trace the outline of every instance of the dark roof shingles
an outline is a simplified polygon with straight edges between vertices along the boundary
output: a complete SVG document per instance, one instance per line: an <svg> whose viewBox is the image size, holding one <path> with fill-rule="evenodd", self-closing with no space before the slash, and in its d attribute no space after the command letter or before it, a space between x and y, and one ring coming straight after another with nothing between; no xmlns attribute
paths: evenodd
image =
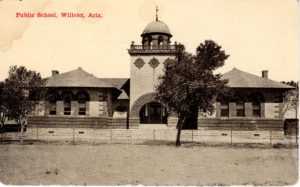
<svg viewBox="0 0 300 187"><path fill-rule="evenodd" d="M229 80L228 85L229 87L234 88L273 88L290 89L294 87L281 83L265 78L242 71L235 68L230 71L222 75L223 80L224 79L228 79Z"/></svg>
<svg viewBox="0 0 300 187"><path fill-rule="evenodd" d="M80 68L77 69L69 72L68 72L52 76L46 79L46 87L93 87L112 88L114 87L120 89L122 86L128 79L122 78L118 78L114 79L110 78L98 78L93 75L88 73Z"/></svg>

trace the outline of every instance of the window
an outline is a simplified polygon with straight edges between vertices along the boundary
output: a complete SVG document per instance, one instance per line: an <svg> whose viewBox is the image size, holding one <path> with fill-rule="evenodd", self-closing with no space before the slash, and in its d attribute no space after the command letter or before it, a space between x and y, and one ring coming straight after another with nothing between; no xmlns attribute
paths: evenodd
<svg viewBox="0 0 300 187"><path fill-rule="evenodd" d="M160 36L158 38L158 44L159 46L163 44L163 38L164 37Z"/></svg>
<svg viewBox="0 0 300 187"><path fill-rule="evenodd" d="M228 102L221 102L221 117L228 117L229 115L229 107Z"/></svg>
<svg viewBox="0 0 300 187"><path fill-rule="evenodd" d="M49 101L49 115L56 115L56 101Z"/></svg>
<svg viewBox="0 0 300 187"><path fill-rule="evenodd" d="M86 115L86 99L84 95L82 94L78 96L78 103L79 113L77 114L82 115Z"/></svg>
<svg viewBox="0 0 300 187"><path fill-rule="evenodd" d="M261 117L261 110L260 103L256 102L254 103L252 103L253 115L253 117Z"/></svg>
<svg viewBox="0 0 300 187"><path fill-rule="evenodd" d="M64 115L71 115L71 97L70 96L66 96L64 99Z"/></svg>
<svg viewBox="0 0 300 187"><path fill-rule="evenodd" d="M47 95L48 99L48 103L49 115L56 115L57 111L56 113L56 103L58 99L58 93L55 91L50 91Z"/></svg>
<svg viewBox="0 0 300 187"><path fill-rule="evenodd" d="M245 115L245 110L244 103L242 102L238 102L236 105L236 116L239 117L244 117Z"/></svg>
<svg viewBox="0 0 300 187"><path fill-rule="evenodd" d="M83 103L79 103L79 115L86 115L86 103L85 102Z"/></svg>
<svg viewBox="0 0 300 187"><path fill-rule="evenodd" d="M98 98L99 96L99 101L106 101L106 97L105 93L101 93L100 91Z"/></svg>

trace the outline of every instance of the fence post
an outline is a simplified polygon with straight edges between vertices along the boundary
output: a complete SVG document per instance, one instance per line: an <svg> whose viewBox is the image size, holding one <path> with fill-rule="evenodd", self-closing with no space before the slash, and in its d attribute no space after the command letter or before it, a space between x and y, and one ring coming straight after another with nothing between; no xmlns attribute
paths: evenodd
<svg viewBox="0 0 300 187"><path fill-rule="evenodd" d="M133 139L133 130L129 130L131 131L131 143L132 145L134 140Z"/></svg>
<svg viewBox="0 0 300 187"><path fill-rule="evenodd" d="M37 127L36 129L37 133L36 131L37 140L38 142L38 132L39 128Z"/></svg>
<svg viewBox="0 0 300 187"><path fill-rule="evenodd" d="M270 149L272 146L272 129L270 129Z"/></svg>
<svg viewBox="0 0 300 187"><path fill-rule="evenodd" d="M112 143L112 129L108 130L110 131L110 143Z"/></svg>
<svg viewBox="0 0 300 187"><path fill-rule="evenodd" d="M72 135L73 133L73 145L75 142L75 136L74 138L75 134L75 128L74 127L72 128L73 132Z"/></svg>
<svg viewBox="0 0 300 187"><path fill-rule="evenodd" d="M231 137L230 135L231 139L231 146L232 146L232 123L230 127L231 127L230 129L231 131Z"/></svg>

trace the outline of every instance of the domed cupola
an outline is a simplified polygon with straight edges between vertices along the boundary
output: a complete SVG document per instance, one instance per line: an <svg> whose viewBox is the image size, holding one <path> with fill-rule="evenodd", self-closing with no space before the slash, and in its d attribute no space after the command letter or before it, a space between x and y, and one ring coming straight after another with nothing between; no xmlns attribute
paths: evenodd
<svg viewBox="0 0 300 187"><path fill-rule="evenodd" d="M148 24L145 28L142 34L140 35L143 37L147 35L158 34L166 35L167 36L172 37L171 33L169 28L164 22L156 20L157 21L154 21Z"/></svg>
<svg viewBox="0 0 300 187"><path fill-rule="evenodd" d="M148 46L151 48L159 48L157 49L168 47L166 46L170 45L170 39L172 36L172 35L168 26L163 22L158 20L158 14L157 16L158 10L157 8L156 10L156 20L148 24L143 31L142 35L141 33L142 40L142 44L144 47Z"/></svg>

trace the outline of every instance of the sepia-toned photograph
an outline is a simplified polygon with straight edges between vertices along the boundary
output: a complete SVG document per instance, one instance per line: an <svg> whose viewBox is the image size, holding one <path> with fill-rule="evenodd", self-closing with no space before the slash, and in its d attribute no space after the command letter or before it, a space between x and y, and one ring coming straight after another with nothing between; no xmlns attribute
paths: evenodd
<svg viewBox="0 0 300 187"><path fill-rule="evenodd" d="M4 186L10 185L109 186L250 186L285 186L298 184L299 158L298 146L299 84L299 1L293 0L86 0L0 0L0 183Z"/></svg>

